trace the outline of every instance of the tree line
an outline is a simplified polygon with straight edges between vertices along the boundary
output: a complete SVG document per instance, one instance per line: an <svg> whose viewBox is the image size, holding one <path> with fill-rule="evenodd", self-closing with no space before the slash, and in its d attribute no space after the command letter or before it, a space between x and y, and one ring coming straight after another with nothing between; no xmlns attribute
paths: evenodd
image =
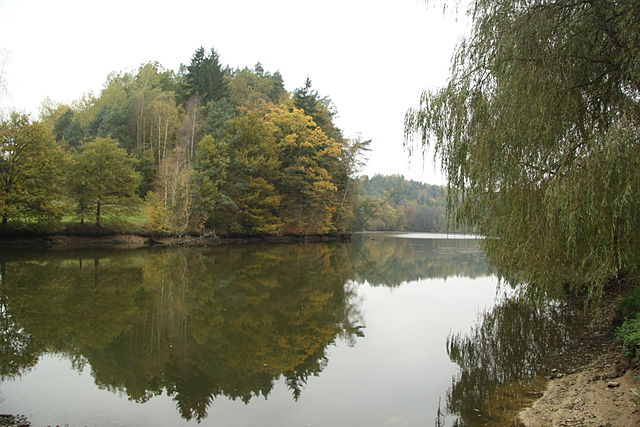
<svg viewBox="0 0 640 427"><path fill-rule="evenodd" d="M371 177L363 176L359 178L359 192L355 212L354 228L372 231L409 231L432 232L445 232L449 230L446 218L446 188L442 186L423 183L406 179L400 175L392 175L388 176L377 174Z"/></svg>
<svg viewBox="0 0 640 427"><path fill-rule="evenodd" d="M357 183L354 177L363 160L369 141L345 138L334 122L336 111L330 99L319 95L308 77L303 86L289 93L279 72L266 72L260 63L251 68L235 69L223 66L217 51L198 48L187 65L181 65L177 71L166 69L157 63L143 64L137 72L110 73L98 97L90 94L68 105L44 100L38 122L16 112L0 123L0 216L2 223L30 228L54 228L63 221L91 222L97 224L139 216L143 205L146 226L154 232L181 234L214 230L223 233L276 234L309 234L339 232L348 229L354 218Z"/></svg>

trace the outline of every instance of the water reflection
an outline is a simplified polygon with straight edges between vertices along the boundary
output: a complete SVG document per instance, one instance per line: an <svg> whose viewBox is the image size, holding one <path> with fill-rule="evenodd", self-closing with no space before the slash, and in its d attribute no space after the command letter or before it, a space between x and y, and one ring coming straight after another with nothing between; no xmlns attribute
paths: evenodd
<svg viewBox="0 0 640 427"><path fill-rule="evenodd" d="M356 280L365 281L374 286L383 286L396 287L404 282L424 279L443 278L461 276L475 278L489 275L489 270L478 241L471 239L433 239L399 238L384 234L363 234L358 237L357 244L353 246L350 255L356 271Z"/></svg>
<svg viewBox="0 0 640 427"><path fill-rule="evenodd" d="M487 267L476 242L397 239L379 235L357 237L352 244L271 245L193 249L179 248L126 251L108 250L80 251L25 251L0 254L0 379L18 378L36 364L43 354L58 354L70 359L77 370L90 369L98 387L123 394L135 402L144 402L163 393L170 395L183 419L203 420L218 397L248 402L258 396L268 397L278 379L283 378L294 400L300 396L309 377L319 375L327 363L327 348L341 338L354 346L365 325L356 291L359 283L395 287L402 283L423 278L487 275Z"/></svg>
<svg viewBox="0 0 640 427"><path fill-rule="evenodd" d="M63 353L79 366L90 365L98 387L126 393L132 401L143 402L165 390L173 397L183 418L202 419L214 398L221 395L247 402L255 396L269 396L275 378L284 377L295 398L309 375L318 375L326 362L325 349L339 336L350 339L360 335L361 317L351 300L352 290L344 284L334 246L314 245L265 248L259 252L243 249L228 251L197 251L180 249L132 253L93 254L78 253L77 259L68 258L68 254L47 256L38 260L4 263L2 279L3 323L8 326L3 337L12 351L3 356L3 376L15 375L33 364L42 352Z"/></svg>
<svg viewBox="0 0 640 427"><path fill-rule="evenodd" d="M564 301L551 299L544 295L536 295L521 290L514 295L506 296L491 310L485 313L477 324L466 334L452 334L447 341L447 351L450 359L458 365L460 370L447 394L446 412L457 416L454 425L509 425L524 401L531 400L543 384L538 374L551 371L558 364L558 356L573 346L577 339L580 321L576 308Z"/></svg>

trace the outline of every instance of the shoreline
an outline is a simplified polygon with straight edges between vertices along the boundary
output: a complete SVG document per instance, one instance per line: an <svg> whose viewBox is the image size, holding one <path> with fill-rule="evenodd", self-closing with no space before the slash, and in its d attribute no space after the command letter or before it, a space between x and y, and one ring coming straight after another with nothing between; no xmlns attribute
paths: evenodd
<svg viewBox="0 0 640 427"><path fill-rule="evenodd" d="M640 425L640 381L637 377L638 369L629 366L629 362L616 350L610 348L608 352L599 356L573 373L549 380L544 394L530 405L519 412L518 421L527 427L570 426L633 426Z"/></svg>
<svg viewBox="0 0 640 427"><path fill-rule="evenodd" d="M601 308L601 320L597 326L590 328L580 341L577 347L559 357L559 366L547 375L547 382L541 396L519 411L517 415L517 425L528 427L569 426L640 426L640 371L637 360L631 360L622 354L622 345L615 340L615 330L620 320L619 305L625 295L624 290L619 289L604 298Z"/></svg>
<svg viewBox="0 0 640 427"><path fill-rule="evenodd" d="M300 235L266 235L262 236L250 235L216 236L197 236L190 235L181 237L171 236L154 236L141 233L129 233L97 235L61 234L0 236L0 248L13 249L17 248L30 249L69 249L102 248L137 249L151 247L165 247L176 246L199 247L227 245L231 244L268 243L305 243L328 242L344 242L350 240L352 234Z"/></svg>

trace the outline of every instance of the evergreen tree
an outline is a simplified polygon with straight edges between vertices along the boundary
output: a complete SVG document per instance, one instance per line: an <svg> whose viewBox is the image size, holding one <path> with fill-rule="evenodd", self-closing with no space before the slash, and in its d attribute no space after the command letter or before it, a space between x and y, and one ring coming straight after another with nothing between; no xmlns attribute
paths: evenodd
<svg viewBox="0 0 640 427"><path fill-rule="evenodd" d="M207 54L202 46L195 51L190 63L186 68L187 72L185 77L187 92L191 95L198 95L205 104L211 101L216 101L226 96L227 88L224 71L219 61L219 54L213 49Z"/></svg>
<svg viewBox="0 0 640 427"><path fill-rule="evenodd" d="M84 131L79 121L74 119L65 130L63 134L63 138L71 147L76 148L80 145L84 138Z"/></svg>
<svg viewBox="0 0 640 427"><path fill-rule="evenodd" d="M308 76L305 81L304 87L295 90L292 98L296 108L302 109L306 115L311 116L314 122L329 136L339 141L342 141L342 132L334 126L333 121L336 112L330 99L326 97L320 97L317 91L312 88L312 82Z"/></svg>
<svg viewBox="0 0 640 427"><path fill-rule="evenodd" d="M280 103L282 99L287 93L284 87L284 81L282 76L280 72L276 71L270 78L272 82L272 89L269 95L270 100L275 104Z"/></svg>
<svg viewBox="0 0 640 427"><path fill-rule="evenodd" d="M56 121L53 130L57 142L64 140L72 147L77 148L84 138L84 131L79 121L74 116L73 110L67 109Z"/></svg>
<svg viewBox="0 0 640 427"><path fill-rule="evenodd" d="M72 124L74 112L70 109L67 109L55 122L54 129L53 131L56 139L59 143L64 137L67 128Z"/></svg>
<svg viewBox="0 0 640 427"><path fill-rule="evenodd" d="M215 138L221 138L224 134L224 124L230 119L235 116L236 110L226 97L211 103L208 106L208 111L204 126L204 133L211 135Z"/></svg>
<svg viewBox="0 0 640 427"><path fill-rule="evenodd" d="M130 115L132 108L132 104L128 99L123 105L114 105L107 108L99 124L94 124L97 128L97 137L102 138L111 138L117 140L129 151L133 151L135 144L134 134L131 132Z"/></svg>
<svg viewBox="0 0 640 427"><path fill-rule="evenodd" d="M302 109L306 115L313 117L317 114L317 108L320 98L316 90L312 90L312 83L309 77L307 77L303 87L295 90L292 97L294 104L298 109Z"/></svg>

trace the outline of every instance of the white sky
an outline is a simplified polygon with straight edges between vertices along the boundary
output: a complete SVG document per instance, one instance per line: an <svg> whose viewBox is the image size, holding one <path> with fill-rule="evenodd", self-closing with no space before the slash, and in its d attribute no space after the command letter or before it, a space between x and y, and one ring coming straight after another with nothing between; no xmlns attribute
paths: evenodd
<svg viewBox="0 0 640 427"><path fill-rule="evenodd" d="M430 157L424 161L419 157L409 160L402 146L404 114L408 108L416 105L423 90L443 86L448 73L451 54L465 27L451 14L443 15L440 9L426 7L421 0L326 0L320 1L286 0L169 1L0 0L0 54L4 53L5 92L0 95L0 108L31 112L34 118L44 97L66 103L90 91L98 94L110 71L135 70L142 62L157 61L171 70L188 61L198 46L217 49L224 65L245 67L261 61L266 71L281 71L288 91L301 86L308 74L321 95L331 97L338 110L337 122L347 137L361 136L373 140L369 163L363 173L402 174L408 178L431 183L443 183L442 176Z"/></svg>

